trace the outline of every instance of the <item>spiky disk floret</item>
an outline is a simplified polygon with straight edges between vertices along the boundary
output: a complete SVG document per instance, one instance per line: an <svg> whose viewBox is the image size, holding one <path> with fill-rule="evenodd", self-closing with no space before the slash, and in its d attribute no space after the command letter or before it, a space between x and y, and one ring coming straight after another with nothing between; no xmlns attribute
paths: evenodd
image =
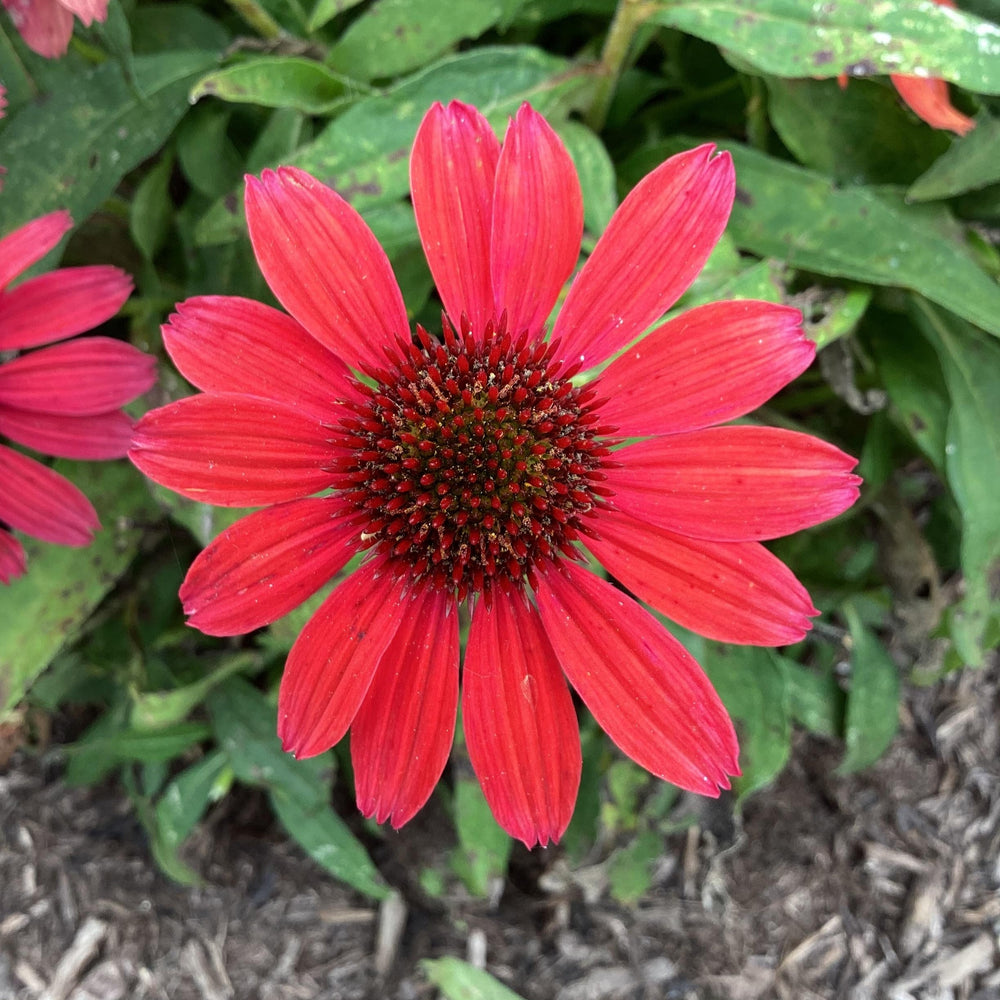
<svg viewBox="0 0 1000 1000"><path fill-rule="evenodd" d="M441 589L454 590L461 601L468 593L531 584L534 565L559 553L575 558L578 535L591 533L586 518L612 495L603 484L614 428L601 426L596 384L573 386L571 369L558 357L558 345L522 333L512 337L503 316L477 340L465 322L459 336L444 319L442 343L418 326L416 344L401 340L387 353L388 367L365 371L375 385L357 384L364 402L349 403L333 439L354 452L337 466L337 486L364 517L363 541L405 563L414 578L430 577Z"/></svg>

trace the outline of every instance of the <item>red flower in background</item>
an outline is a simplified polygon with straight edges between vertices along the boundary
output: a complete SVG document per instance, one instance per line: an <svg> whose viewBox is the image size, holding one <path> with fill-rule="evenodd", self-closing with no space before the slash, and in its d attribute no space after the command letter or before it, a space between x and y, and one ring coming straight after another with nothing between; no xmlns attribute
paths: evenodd
<svg viewBox="0 0 1000 1000"><path fill-rule="evenodd" d="M96 21L104 22L107 17L108 0L1 0L13 24L29 48L45 58L58 58L66 53L73 30L73 15L77 16L86 27Z"/></svg>
<svg viewBox="0 0 1000 1000"><path fill-rule="evenodd" d="M120 409L155 382L154 360L126 343L105 337L68 339L111 318L131 293L131 279L119 269L108 266L66 268L23 281L10 289L10 283L56 246L72 224L69 213L61 211L38 218L0 240L0 437L48 455L81 459L107 459L125 456L131 435L131 421ZM0 444L0 581L6 584L25 570L24 550L8 529L16 529L45 541L73 546L86 545L99 524L94 508L74 485L46 466L9 447Z"/></svg>
<svg viewBox="0 0 1000 1000"><path fill-rule="evenodd" d="M903 100L918 117L935 128L951 130L962 137L975 127L975 121L957 110L951 103L947 84L944 80L900 75L892 75L890 79ZM942 0L935 0L940 4Z"/></svg>
<svg viewBox="0 0 1000 1000"><path fill-rule="evenodd" d="M217 537L193 563L180 593L191 624L212 635L238 634L266 625L297 606L364 550L369 554L316 611L290 652L280 691L278 729L286 749L302 757L321 753L350 732L358 801L363 813L399 827L425 803L449 758L459 695L459 606L466 601L472 615L460 693L470 759L498 822L528 845L557 839L570 821L582 760L571 684L615 743L643 767L685 788L714 796L738 770L736 736L724 708L697 663L642 605L586 566L583 544L625 587L683 625L720 640L780 645L802 638L815 611L802 585L760 542L821 522L851 506L858 492L853 459L816 438L784 430L720 424L754 409L808 366L815 353L793 308L753 301L707 304L662 324L633 344L685 292L724 230L734 196L733 163L708 145L674 157L647 176L624 201L573 284L547 339L545 325L578 258L582 231L582 196L570 155L544 119L524 104L500 143L479 111L458 102L430 109L416 136L411 161L412 198L423 246L447 313L441 341L419 328L414 341L389 260L362 219L340 196L300 169L284 168L247 180L247 216L254 252L268 283L291 315L239 298L199 297L180 304L164 330L165 345L182 374L204 392L147 414L137 425L131 458L151 478L191 498L227 506L263 506ZM573 376L614 359L598 378L579 385Z"/></svg>
<svg viewBox="0 0 1000 1000"><path fill-rule="evenodd" d="M908 75L892 74L889 78L902 99L918 117L934 128L950 130L963 137L975 127L975 121L957 110L951 103L947 82L941 79ZM933 0L940 6L956 9L956 4L951 0ZM841 89L847 86L848 78L846 72L837 76Z"/></svg>
<svg viewBox="0 0 1000 1000"><path fill-rule="evenodd" d="M975 121L960 112L951 104L947 84L945 80L906 75L891 75L890 79L905 103L923 120L935 128L951 130L960 135L966 135L975 125ZM951 0L933 0L940 6L956 9L956 4Z"/></svg>

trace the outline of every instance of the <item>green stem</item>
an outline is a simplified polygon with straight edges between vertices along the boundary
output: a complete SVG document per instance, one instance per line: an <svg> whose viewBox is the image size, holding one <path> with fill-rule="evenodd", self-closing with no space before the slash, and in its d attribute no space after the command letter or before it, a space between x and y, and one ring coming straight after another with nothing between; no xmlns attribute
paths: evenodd
<svg viewBox="0 0 1000 1000"><path fill-rule="evenodd" d="M283 34L280 26L256 0L227 0L231 8L243 18L245 22L257 32L260 37L270 41L278 40Z"/></svg>
<svg viewBox="0 0 1000 1000"><path fill-rule="evenodd" d="M588 125L596 132L603 128L618 81L623 71L635 33L641 25L655 11L655 4L647 0L619 0L618 5L606 38L598 70L598 78L590 108L586 117Z"/></svg>

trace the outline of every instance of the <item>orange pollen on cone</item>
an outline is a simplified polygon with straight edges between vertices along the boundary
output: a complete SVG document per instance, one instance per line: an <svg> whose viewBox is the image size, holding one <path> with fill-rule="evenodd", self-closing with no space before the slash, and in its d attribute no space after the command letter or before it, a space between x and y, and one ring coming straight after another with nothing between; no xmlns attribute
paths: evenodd
<svg viewBox="0 0 1000 1000"><path fill-rule="evenodd" d="M435 340L418 325L416 343L400 340L386 351L387 367L364 371L375 384L356 383L365 400L349 405L331 440L352 452L335 465L336 487L355 508L365 547L375 547L416 579L426 578L459 597L532 584L534 565L561 555L579 559L574 540L595 532L586 522L595 511L608 506L612 492L605 483L615 428L601 426L595 382L577 387L557 354L558 345L522 334L510 336L504 315L475 340L465 318L458 336L445 318L443 343Z"/></svg>

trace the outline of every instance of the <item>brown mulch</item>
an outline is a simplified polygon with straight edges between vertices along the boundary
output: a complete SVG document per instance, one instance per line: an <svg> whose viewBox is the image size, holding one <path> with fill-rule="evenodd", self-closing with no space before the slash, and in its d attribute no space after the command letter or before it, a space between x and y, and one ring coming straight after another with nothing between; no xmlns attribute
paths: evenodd
<svg viewBox="0 0 1000 1000"><path fill-rule="evenodd" d="M127 799L113 785L67 790L56 763L16 754L0 778L0 1000L368 1000L429 1000L436 995L419 966L420 958L454 955L482 965L529 1000L814 1000L998 1000L1000 996L1000 670L995 666L907 693L900 735L882 762L860 776L836 776L839 748L814 738L798 738L791 763L775 786L752 799L736 822L709 805L700 826L666 840L652 889L630 910L610 900L602 859L573 871L559 852L516 852L510 879L496 900L472 900L455 887L436 900L419 890L419 870L446 864L433 814L378 844L374 855L404 902L380 907L331 881L278 832L252 792L219 808L196 836L188 858L207 880L204 888L182 889L158 874Z"/></svg>

